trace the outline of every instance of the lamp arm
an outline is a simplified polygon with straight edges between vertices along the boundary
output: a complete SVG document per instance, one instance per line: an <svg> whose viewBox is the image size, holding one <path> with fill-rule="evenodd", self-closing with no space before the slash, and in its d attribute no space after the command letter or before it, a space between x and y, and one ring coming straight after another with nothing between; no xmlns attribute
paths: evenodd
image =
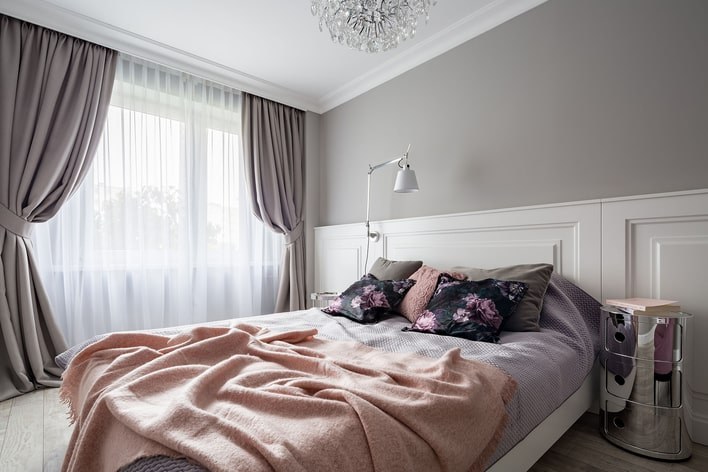
<svg viewBox="0 0 708 472"><path fill-rule="evenodd" d="M376 170L383 167L394 164L399 164L403 159L407 158L407 153L406 155L387 161L374 165L369 164L369 170L367 176L367 203L366 222L367 234L369 234L370 208L371 177L371 174Z"/></svg>
<svg viewBox="0 0 708 472"><path fill-rule="evenodd" d="M406 166L399 165L401 161L405 160L407 165L408 156L410 149L411 145L409 143L407 150L402 156L374 165L369 164L369 169L368 174L370 175L374 171L380 168L393 164L397 164L402 168Z"/></svg>
<svg viewBox="0 0 708 472"><path fill-rule="evenodd" d="M405 153L401 156L373 165L369 164L369 169L367 175L367 196L366 221L365 223L367 236L366 251L366 258L364 264L364 269L365 271L368 262L369 248L370 241L378 242L380 235L378 232L370 232L370 204L371 182L371 174L377 169L391 165L396 164L402 169L407 167L408 156L411 147L410 143ZM404 165L400 164L404 161Z"/></svg>
<svg viewBox="0 0 708 472"><path fill-rule="evenodd" d="M370 175L374 171L380 168L385 167L389 165L401 163L399 162L407 158L407 154L404 155L375 165L373 165L369 164L369 169L368 174Z"/></svg>
<svg viewBox="0 0 708 472"><path fill-rule="evenodd" d="M401 168L405 168L407 166L408 156L411 146L410 144L409 144L405 153L401 156L374 165L370 164L367 176L367 202L366 223L367 237L377 241L379 236L377 232L373 233L370 233L370 203L371 181L371 174L378 169L389 165L396 164ZM404 165L400 165L403 160Z"/></svg>
<svg viewBox="0 0 708 472"><path fill-rule="evenodd" d="M366 223L367 237L375 239L374 241L378 240L378 233L370 233L370 203L371 181L371 174L376 170L383 167L394 164L398 164L400 166L401 161L406 160L407 162L408 152L406 152L403 156L397 157L393 159L374 165L369 164L369 170L367 176L367 200Z"/></svg>

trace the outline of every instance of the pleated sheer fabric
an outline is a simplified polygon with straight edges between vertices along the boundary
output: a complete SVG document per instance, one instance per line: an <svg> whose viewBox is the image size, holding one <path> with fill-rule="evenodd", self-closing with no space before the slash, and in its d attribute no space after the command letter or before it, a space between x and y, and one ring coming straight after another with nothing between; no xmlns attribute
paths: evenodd
<svg viewBox="0 0 708 472"><path fill-rule="evenodd" d="M272 230L285 236L285 251L281 268L281 275L276 306L278 312L305 309L305 252L303 224L304 170L304 131L305 113L300 110L249 94L243 93L243 135L245 175L254 214Z"/></svg>
<svg viewBox="0 0 708 472"><path fill-rule="evenodd" d="M67 347L42 281L30 236L35 224L46 221L56 214L84 179L98 144L108 108L114 75L116 53L111 50L0 14L0 401L30 391L39 385L59 386L61 372L53 358Z"/></svg>
<svg viewBox="0 0 708 472"><path fill-rule="evenodd" d="M80 190L54 220L35 233L42 274L57 315L58 323L72 345L103 332L170 327L274 312L283 237L273 233L251 214L243 174L241 135L241 96L239 91L153 63L121 54L116 67L116 77L105 129L92 168Z"/></svg>

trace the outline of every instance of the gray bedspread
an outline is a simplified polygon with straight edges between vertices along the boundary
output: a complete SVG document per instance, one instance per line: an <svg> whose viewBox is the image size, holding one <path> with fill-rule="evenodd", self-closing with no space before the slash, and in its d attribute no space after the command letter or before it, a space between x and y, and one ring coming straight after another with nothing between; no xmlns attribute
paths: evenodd
<svg viewBox="0 0 708 472"><path fill-rule="evenodd" d="M414 352L436 358L452 347L460 347L463 356L489 363L509 373L518 383L517 393L507 407L510 419L501 443L490 461L491 465L523 438L579 388L591 370L600 346L599 332L600 304L575 285L554 274L547 290L540 320L540 332L526 333L502 332L500 344L486 343L422 333L400 331L410 323L403 317L394 316L372 325L362 325L341 317L327 315L316 309L215 322L209 324L219 326L245 322L277 330L287 330L308 327L317 328L321 337L334 340L354 340L383 350L397 352ZM164 458L145 458L124 468L125 472L168 470L164 465L171 460ZM64 368L78 351L101 337L97 337L74 347L57 357L57 363ZM150 331L155 333L171 335L188 328L184 326ZM179 470L201 470L197 465L181 462Z"/></svg>

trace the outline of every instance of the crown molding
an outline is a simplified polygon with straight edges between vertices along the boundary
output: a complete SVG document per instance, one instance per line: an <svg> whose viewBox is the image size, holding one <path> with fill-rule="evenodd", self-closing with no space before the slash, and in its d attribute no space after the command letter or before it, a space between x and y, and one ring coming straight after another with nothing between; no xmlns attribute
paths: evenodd
<svg viewBox="0 0 708 472"><path fill-rule="evenodd" d="M323 96L317 103L320 114L328 111L400 75L433 58L446 52L547 1L548 0L498 0L491 3L454 23L447 28L424 40L392 58L388 61Z"/></svg>
<svg viewBox="0 0 708 472"><path fill-rule="evenodd" d="M301 109L324 113L489 30L545 2L547 0L497 0L461 19L444 30L399 53L390 60L332 91L320 97L308 96L185 51L114 26L43 0L0 0L0 12L23 20L148 60Z"/></svg>
<svg viewBox="0 0 708 472"><path fill-rule="evenodd" d="M304 110L314 110L319 107L311 98L237 70L156 41L48 2L41 0L0 0L0 12L7 15L128 54L223 84L250 93Z"/></svg>

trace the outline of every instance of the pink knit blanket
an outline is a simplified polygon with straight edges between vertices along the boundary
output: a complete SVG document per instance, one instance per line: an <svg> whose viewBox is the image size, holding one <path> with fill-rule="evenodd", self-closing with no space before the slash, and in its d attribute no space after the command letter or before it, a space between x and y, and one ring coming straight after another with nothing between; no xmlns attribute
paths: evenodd
<svg viewBox="0 0 708 472"><path fill-rule="evenodd" d="M270 332L251 325L238 325L234 328L199 328L171 337L139 333L115 333L85 348L73 360L65 373L60 396L68 403L75 426L62 470L81 471L113 471L143 456L160 455L189 458L212 471L390 471L481 470L500 438L506 421L505 407L516 387L515 381L494 366L461 358L457 348L437 360L414 354L384 352L356 343L315 339L316 330Z"/></svg>

